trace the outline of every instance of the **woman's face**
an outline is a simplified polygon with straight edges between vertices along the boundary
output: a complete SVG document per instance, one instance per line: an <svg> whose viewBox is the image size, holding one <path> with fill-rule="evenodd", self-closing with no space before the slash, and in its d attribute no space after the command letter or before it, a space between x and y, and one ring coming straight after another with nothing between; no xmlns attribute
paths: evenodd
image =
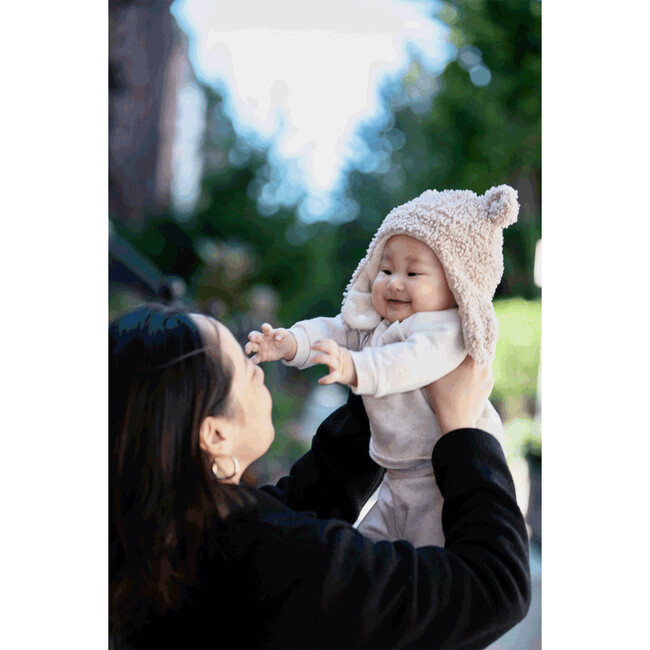
<svg viewBox="0 0 650 650"><path fill-rule="evenodd" d="M192 318L197 325L205 343L219 349L223 355L230 360L233 368L233 378L231 392L233 403L233 413L229 423L229 430L233 431L232 450L240 462L242 471L250 464L262 456L269 448L274 438L275 433L271 415L272 409L272 401L270 393L264 383L264 372L259 366L250 361L230 331L223 325L215 320L202 315L193 315Z"/></svg>

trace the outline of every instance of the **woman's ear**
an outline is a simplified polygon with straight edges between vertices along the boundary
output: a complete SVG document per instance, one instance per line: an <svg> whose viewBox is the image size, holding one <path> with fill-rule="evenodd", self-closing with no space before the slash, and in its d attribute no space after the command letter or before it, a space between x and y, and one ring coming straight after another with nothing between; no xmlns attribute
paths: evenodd
<svg viewBox="0 0 650 650"><path fill-rule="evenodd" d="M232 423L222 417L208 416L202 421L199 432L200 448L211 457L225 455L232 455L234 432Z"/></svg>

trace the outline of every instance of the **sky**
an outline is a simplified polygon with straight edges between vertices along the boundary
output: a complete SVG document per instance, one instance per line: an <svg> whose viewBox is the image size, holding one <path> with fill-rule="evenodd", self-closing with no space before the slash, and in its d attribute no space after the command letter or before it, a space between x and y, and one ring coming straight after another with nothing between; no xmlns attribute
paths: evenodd
<svg viewBox="0 0 650 650"><path fill-rule="evenodd" d="M344 181L340 168L355 154L354 135L363 120L381 121L384 114L379 92L385 79L405 72L411 60L410 50L416 50L429 70L443 69L449 55L446 26L430 17L432 3L388 0L176 0L171 11L189 39L189 57L198 78L222 92L227 113L240 135L270 147L271 158L282 171L280 184L262 195L262 202L291 204L304 188L309 194L298 213L307 221L326 216L332 209L331 198ZM180 204L190 209L197 196L197 181L200 170L195 151L204 125L201 117L202 101L197 88L184 88L181 109L183 155L174 186Z"/></svg>

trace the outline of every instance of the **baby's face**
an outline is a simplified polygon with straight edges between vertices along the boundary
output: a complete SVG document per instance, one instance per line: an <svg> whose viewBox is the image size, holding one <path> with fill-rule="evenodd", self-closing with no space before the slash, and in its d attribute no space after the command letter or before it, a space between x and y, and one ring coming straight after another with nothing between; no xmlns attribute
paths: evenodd
<svg viewBox="0 0 650 650"><path fill-rule="evenodd" d="M390 238L386 244L379 272L372 286L372 305L381 317L390 321L401 321L416 313L424 311L439 311L455 306L455 300L448 286L442 265L430 247L416 239L405 235L398 235Z"/></svg>

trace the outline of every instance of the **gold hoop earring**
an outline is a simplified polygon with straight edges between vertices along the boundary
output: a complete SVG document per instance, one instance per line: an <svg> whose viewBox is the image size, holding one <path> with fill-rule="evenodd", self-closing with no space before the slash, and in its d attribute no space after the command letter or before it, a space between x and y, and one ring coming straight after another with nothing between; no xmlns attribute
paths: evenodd
<svg viewBox="0 0 650 650"><path fill-rule="evenodd" d="M238 474L240 469L239 461L235 455L232 455L231 458L234 467L233 472L229 475L225 476L220 474L216 458L216 456L212 466L212 471L215 476L218 480L228 480L232 478Z"/></svg>

